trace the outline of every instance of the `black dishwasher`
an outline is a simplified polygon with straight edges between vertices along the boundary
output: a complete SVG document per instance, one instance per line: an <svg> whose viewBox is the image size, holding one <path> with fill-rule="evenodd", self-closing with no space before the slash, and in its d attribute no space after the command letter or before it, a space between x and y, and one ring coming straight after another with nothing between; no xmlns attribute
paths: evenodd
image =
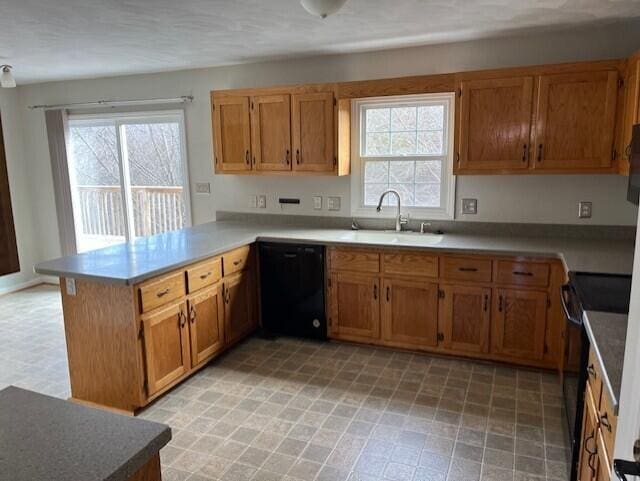
<svg viewBox="0 0 640 481"><path fill-rule="evenodd" d="M325 313L324 274L324 246L278 243L260 243L259 247L262 323L265 333L319 339L327 339L327 329Z"/></svg>

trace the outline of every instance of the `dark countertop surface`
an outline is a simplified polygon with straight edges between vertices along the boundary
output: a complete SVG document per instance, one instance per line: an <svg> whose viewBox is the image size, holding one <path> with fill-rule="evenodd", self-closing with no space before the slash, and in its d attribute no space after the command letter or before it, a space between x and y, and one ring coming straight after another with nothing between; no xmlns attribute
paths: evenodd
<svg viewBox="0 0 640 481"><path fill-rule="evenodd" d="M584 315L583 319L592 348L595 352L603 371L603 383L606 394L610 396L615 414L618 414L619 401L621 388L628 318L627 314L618 314L595 311L587 311Z"/></svg>
<svg viewBox="0 0 640 481"><path fill-rule="evenodd" d="M265 241L311 243L328 245L343 244L376 247L392 247L454 252L481 253L497 255L516 255L560 258L567 270L629 274L632 270L634 249L634 241L552 237L527 237L525 230L521 236L452 234L442 235L388 232L367 230L354 231L343 229L313 228L285 225L263 225L234 221L218 221L144 238L94 251L60 258L40 263L35 268L36 272L47 275L91 280L108 283L133 284L207 258L259 240Z"/></svg>
<svg viewBox="0 0 640 481"><path fill-rule="evenodd" d="M150 460L171 438L171 431L168 426L88 407L11 386L0 391L0 481L118 481L127 479Z"/></svg>

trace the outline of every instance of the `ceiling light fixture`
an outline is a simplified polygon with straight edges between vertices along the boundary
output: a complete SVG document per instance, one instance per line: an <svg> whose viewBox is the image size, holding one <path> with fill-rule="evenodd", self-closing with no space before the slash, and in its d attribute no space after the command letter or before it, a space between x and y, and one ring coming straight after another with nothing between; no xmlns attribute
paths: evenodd
<svg viewBox="0 0 640 481"><path fill-rule="evenodd" d="M0 86L3 88L12 88L16 87L16 82L11 72L12 66L4 64L5 65L0 65L1 72L0 75Z"/></svg>
<svg viewBox="0 0 640 481"><path fill-rule="evenodd" d="M307 11L313 15L319 16L323 19L332 14L338 11L345 4L347 0L301 0L301 4Z"/></svg>

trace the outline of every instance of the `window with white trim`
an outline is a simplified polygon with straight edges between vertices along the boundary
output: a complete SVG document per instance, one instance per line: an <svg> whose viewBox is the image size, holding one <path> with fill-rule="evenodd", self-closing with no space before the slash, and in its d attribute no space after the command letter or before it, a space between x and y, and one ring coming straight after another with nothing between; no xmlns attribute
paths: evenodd
<svg viewBox="0 0 640 481"><path fill-rule="evenodd" d="M356 100L353 104L354 129L352 133L353 163L352 190L352 214L357 215L368 215L375 212L380 196L385 190L394 189L400 194L403 213L409 212L416 216L435 218L453 218L454 179L452 171L453 131L453 110L454 94L426 94L417 96L403 96ZM396 200L394 196L387 196L383 205L385 213L391 214L395 212Z"/></svg>

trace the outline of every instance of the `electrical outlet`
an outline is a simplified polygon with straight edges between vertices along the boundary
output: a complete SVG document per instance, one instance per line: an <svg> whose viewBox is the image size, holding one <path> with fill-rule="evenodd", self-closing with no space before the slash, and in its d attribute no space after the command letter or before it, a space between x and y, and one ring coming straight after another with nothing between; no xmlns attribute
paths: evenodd
<svg viewBox="0 0 640 481"><path fill-rule="evenodd" d="M77 296L75 279L73 278L66 278L65 280L66 292L68 296Z"/></svg>
<svg viewBox="0 0 640 481"><path fill-rule="evenodd" d="M337 196L333 197L328 197L327 200L327 209L331 211L339 211L341 208L341 197Z"/></svg>
<svg viewBox="0 0 640 481"><path fill-rule="evenodd" d="M197 184L196 182L196 193L201 194L210 194L210 183L206 182L201 182L203 183L198 182Z"/></svg>
<svg viewBox="0 0 640 481"><path fill-rule="evenodd" d="M257 196L255 195L251 195L249 198L249 207L252 208L257 208L258 200Z"/></svg>
<svg viewBox="0 0 640 481"><path fill-rule="evenodd" d="M322 196L314 196L313 199L313 206L314 210L321 210L322 208Z"/></svg>
<svg viewBox="0 0 640 481"><path fill-rule="evenodd" d="M462 199L462 206L461 213L464 214L469 214L473 215L477 214L477 199Z"/></svg>
<svg viewBox="0 0 640 481"><path fill-rule="evenodd" d="M580 201L579 204L579 208L578 217L581 218L591 218L592 216L592 202L588 201Z"/></svg>
<svg viewBox="0 0 640 481"><path fill-rule="evenodd" d="M261 195L259 196L258 197L258 208L266 208L266 195Z"/></svg>

